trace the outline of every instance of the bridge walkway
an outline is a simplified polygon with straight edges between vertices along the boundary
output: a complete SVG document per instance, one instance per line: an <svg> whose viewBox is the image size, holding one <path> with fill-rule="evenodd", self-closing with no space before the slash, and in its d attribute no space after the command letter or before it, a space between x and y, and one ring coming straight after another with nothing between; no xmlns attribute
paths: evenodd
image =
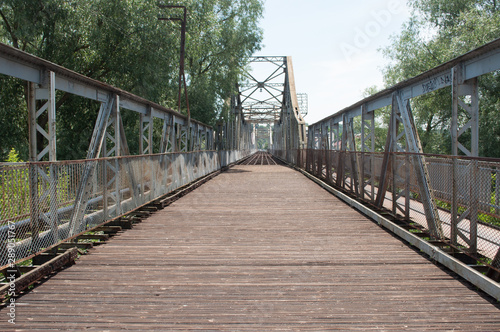
<svg viewBox="0 0 500 332"><path fill-rule="evenodd" d="M500 330L500 313L498 304L450 272L434 264L413 249L294 170L278 165L239 165L228 170L126 232L120 234L79 259L75 265L62 271L17 300L15 330L50 330L151 331L155 330L202 331L255 331L292 330L315 331L339 330L422 331L489 331Z"/></svg>

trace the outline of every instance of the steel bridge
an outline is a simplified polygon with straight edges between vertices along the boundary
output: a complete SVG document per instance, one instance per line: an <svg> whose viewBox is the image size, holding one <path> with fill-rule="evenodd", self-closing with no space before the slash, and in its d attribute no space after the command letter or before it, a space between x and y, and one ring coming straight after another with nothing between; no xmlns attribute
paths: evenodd
<svg viewBox="0 0 500 332"><path fill-rule="evenodd" d="M0 163L0 269L4 277L0 291L4 303L0 315L0 330L214 330L237 331L297 330L422 330L500 331L500 222L500 160L479 157L480 77L497 74L500 69L500 39L382 91L307 127L303 118L307 111L307 95L296 93L291 57L251 57L249 66L265 66L266 70L247 70L239 86L239 93L231 99L231 118L213 128L178 112L0 43L0 73L26 83L31 159L25 163ZM74 95L100 106L85 160L57 160L57 92ZM451 86L452 111L451 132L453 155L424 155L411 109L415 98ZM121 115L134 111L140 118L140 137L127 137ZM376 129L384 129L385 150L375 151ZM128 142L139 139L139 154L131 155ZM265 142L268 151L257 151L258 142ZM389 114L389 123L383 123L379 114ZM466 133L470 144L458 138Z"/></svg>

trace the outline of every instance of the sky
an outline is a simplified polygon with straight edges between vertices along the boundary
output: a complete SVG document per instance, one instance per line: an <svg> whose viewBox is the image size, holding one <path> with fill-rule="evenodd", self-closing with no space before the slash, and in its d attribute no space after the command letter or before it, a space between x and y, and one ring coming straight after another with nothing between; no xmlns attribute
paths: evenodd
<svg viewBox="0 0 500 332"><path fill-rule="evenodd" d="M390 46L390 35L399 34L402 24L408 20L410 13L405 0L364 0L350 1L328 0L265 0L264 17L260 24L264 31L263 48L254 55L265 56L291 56L297 93L308 93L309 108L305 121L310 124L314 123L351 105L363 98L363 91L370 86L383 87L383 77L381 69L389 62L378 49Z"/></svg>

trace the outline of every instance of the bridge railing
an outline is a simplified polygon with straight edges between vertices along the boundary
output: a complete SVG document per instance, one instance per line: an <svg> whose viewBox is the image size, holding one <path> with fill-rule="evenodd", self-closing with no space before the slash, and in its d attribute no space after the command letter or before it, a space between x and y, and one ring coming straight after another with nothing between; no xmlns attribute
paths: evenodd
<svg viewBox="0 0 500 332"><path fill-rule="evenodd" d="M420 227L416 234L450 244L456 252L462 250L500 269L500 217L499 213L500 189L498 178L499 160L479 158L479 126L481 90L479 78L484 75L497 75L500 70L500 38L428 71L379 92L308 126L307 150L280 146L272 152L283 159L304 169L329 183L374 206L387 209L394 215L399 215ZM450 119L451 156L423 154L419 133L422 129L416 123L413 112L419 101L418 96L428 95L445 87L451 92ZM380 146L380 139L385 140L385 146Z"/></svg>
<svg viewBox="0 0 500 332"><path fill-rule="evenodd" d="M61 66L0 43L0 74L23 81L26 87L24 98L27 102L27 110L20 109L19 104L11 109L20 112L26 112L29 120L29 163L0 164L0 266L11 265L84 231L127 212L204 175L228 165L249 154L247 147L248 137L239 144L219 146L214 153L216 134L212 127L173 110L120 89L84 76ZM92 101L93 107L100 105L85 161L57 161L58 106L62 93ZM138 115L139 137L128 137L123 116L125 112ZM139 147L138 156L133 156L129 148L130 139L138 139ZM228 142L227 132L243 135L233 127L231 131L217 133L217 137Z"/></svg>
<svg viewBox="0 0 500 332"><path fill-rule="evenodd" d="M21 260L114 218L121 216L137 208L244 157L250 153L249 151L199 151L198 152L172 153L108 158L74 161L19 163L0 163L0 266L4 266ZM85 188L86 194L82 200L81 187ZM90 166L94 170L89 177L87 172ZM45 181L50 177L53 181ZM34 182L36 187L30 187Z"/></svg>
<svg viewBox="0 0 500 332"><path fill-rule="evenodd" d="M380 153L359 153L330 150L308 150L296 150L296 165L328 183L377 208L383 208L402 218L414 223L418 228L429 231L433 227L437 227L440 239L478 254L483 257L485 263L500 267L495 258L500 248L500 161L448 156L425 155L434 202L438 209L438 224L434 226L429 224L415 171L416 167L415 160L419 155L404 153L390 153L390 166L387 170L383 168L384 157L388 154ZM431 238L429 233L422 233L422 236Z"/></svg>

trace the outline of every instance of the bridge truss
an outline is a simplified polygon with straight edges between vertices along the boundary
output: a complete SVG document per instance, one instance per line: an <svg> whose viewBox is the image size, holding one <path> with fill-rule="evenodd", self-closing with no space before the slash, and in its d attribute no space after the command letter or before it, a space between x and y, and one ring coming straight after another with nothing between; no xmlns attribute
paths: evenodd
<svg viewBox="0 0 500 332"><path fill-rule="evenodd" d="M256 148L256 125L270 126L269 148L276 151L281 150L290 151L305 148L306 130L296 91L291 57L277 56L258 56L250 58L249 63L250 67L246 69L238 89L238 94L232 98L232 119L217 131L221 134L218 140L218 149L238 149L242 147ZM302 105L307 105L307 98L302 94Z"/></svg>
<svg viewBox="0 0 500 332"><path fill-rule="evenodd" d="M213 128L177 112L117 88L89 78L57 65L4 44L0 44L0 73L26 82L28 95L30 161L26 163L2 164L0 170L2 197L0 208L0 268L10 265L35 255L107 221L124 215L128 212L247 155L249 150L215 152L215 132ZM100 106L85 161L57 161L57 108L56 96L58 92L74 95L94 102ZM140 119L139 149L139 155L131 156L122 120L122 112L135 112Z"/></svg>
<svg viewBox="0 0 500 332"><path fill-rule="evenodd" d="M418 76L405 81L362 100L308 127L307 149L288 151L275 151L275 154L322 179L329 184L378 209L384 210L414 226L414 231L440 247L446 248L457 256L463 255L475 262L469 272L470 280L480 280L484 265L488 265L487 275L500 281L500 230L495 222L485 222L484 215L500 221L500 160L478 157L479 135L480 97L478 79L487 74L497 75L500 68L500 40L494 41ZM446 87L450 88L452 104L450 128L451 134L452 156L434 155L424 155L412 109L415 98ZM375 150L375 144L380 128L384 128L385 146L381 152ZM500 287L494 283L480 286L490 290L490 294L500 294ZM389 114L389 123L381 123L382 114ZM464 144L464 138L469 138L469 144Z"/></svg>
<svg viewBox="0 0 500 332"><path fill-rule="evenodd" d="M212 128L174 111L0 43L0 73L27 82L30 134L30 161L26 163L1 164L0 175L5 199L0 210L0 267L10 265L9 252L16 251L14 263L33 256L136 208L255 151L258 137L269 135L269 149L276 156L303 169L330 184L379 209L385 209L393 215L414 225L421 234L443 247L486 263L489 276L500 278L500 227L479 220L481 214L500 220L500 161L479 157L479 77L500 70L500 39L426 72L382 91L309 126L307 134L303 117L307 113L305 96L296 93L291 57L252 57L250 65L267 65L263 77L258 77L258 71L247 71L232 99L229 119ZM57 161L56 96L57 90L92 100L100 106L86 160L78 161ZM446 87L451 87L452 109L451 132L453 156L424 156L412 110L413 99ZM140 155L131 157L121 115L126 111L136 112L140 118ZM375 151L377 112L388 112L390 120L384 125L386 141L383 152ZM470 138L470 149L459 139L465 132ZM269 132L255 129L264 125ZM498 285L491 293L500 294ZM357 120L361 125L358 131L354 125ZM47 125L40 120L43 116L48 119ZM8 207L23 207L16 211ZM28 184L22 190L20 183ZM42 136L43 146L38 145Z"/></svg>

